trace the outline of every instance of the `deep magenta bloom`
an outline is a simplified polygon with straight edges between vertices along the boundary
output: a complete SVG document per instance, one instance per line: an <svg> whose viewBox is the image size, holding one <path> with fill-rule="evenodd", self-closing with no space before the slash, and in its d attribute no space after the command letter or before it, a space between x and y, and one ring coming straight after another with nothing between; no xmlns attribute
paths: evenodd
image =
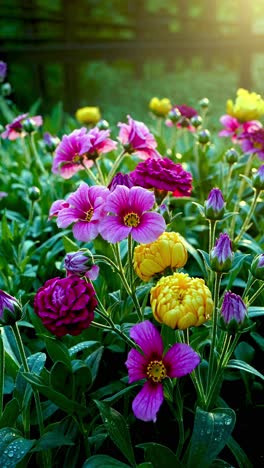
<svg viewBox="0 0 264 468"><path fill-rule="evenodd" d="M134 120L128 115L128 124L123 123L119 123L117 127L120 127L119 138L127 153L136 153L141 159L145 159L150 157L157 158L161 157L159 153L156 151L157 143L153 135L149 131L147 127L144 123Z"/></svg>
<svg viewBox="0 0 264 468"><path fill-rule="evenodd" d="M256 129L251 129L248 131L243 132L240 136L242 150L245 152L250 153L255 153L262 160L264 160L264 128L260 128Z"/></svg>
<svg viewBox="0 0 264 468"><path fill-rule="evenodd" d="M28 118L28 113L26 113L18 116L10 123L5 126L6 130L1 134L2 138L12 140L14 140L25 136L27 132L24 131L23 126L24 121ZM35 117L30 117L30 119L34 124L37 127L41 126L43 122L43 120L41 116L33 116Z"/></svg>
<svg viewBox="0 0 264 468"><path fill-rule="evenodd" d="M192 188L192 174L184 170L181 164L176 164L168 158L161 158L157 159L149 158L148 159L140 163L136 166L135 170L130 173L130 177L135 185L137 185L147 189L156 188L159 190L171 191L176 196L190 196Z"/></svg>
<svg viewBox="0 0 264 468"><path fill-rule="evenodd" d="M21 306L16 298L14 297L2 290L0 290L0 325L11 325L13 324L21 318L22 314L22 310Z"/></svg>
<svg viewBox="0 0 264 468"><path fill-rule="evenodd" d="M81 276L85 276L91 280L95 280L98 276L99 272L99 267L94 264L92 256L90 252L84 251L78 251L76 252L69 252L65 257L64 262L64 266L67 272L67 276L76 275Z"/></svg>
<svg viewBox="0 0 264 468"><path fill-rule="evenodd" d="M118 186L116 185L124 185L128 187L129 188L133 187L135 185L130 177L130 174L124 174L120 172L118 172L113 178L109 185L108 184L108 188L112 191Z"/></svg>
<svg viewBox="0 0 264 468"><path fill-rule="evenodd" d="M0 83L3 82L6 76L7 72L7 65L4 61L0 61Z"/></svg>
<svg viewBox="0 0 264 468"><path fill-rule="evenodd" d="M230 322L234 320L237 324L241 324L244 321L246 314L247 309L245 304L240 296L229 291L227 292L226 292L224 297L222 307L221 314L225 323L230 325Z"/></svg>
<svg viewBox="0 0 264 468"><path fill-rule="evenodd" d="M224 208L225 204L223 196L221 190L217 188L213 188L210 192L208 197L205 203L205 214L207 218L213 220L217 220L222 219L224 212Z"/></svg>
<svg viewBox="0 0 264 468"><path fill-rule="evenodd" d="M93 165L93 161L87 159L85 155L90 145L90 140L87 135L87 129L82 127L81 129L75 130L69 135L64 135L61 141L57 147L55 153L52 166L52 172L56 174L60 174L63 178L68 179L74 175L77 172L84 169L83 165L88 168Z"/></svg>
<svg viewBox="0 0 264 468"><path fill-rule="evenodd" d="M55 203L51 206L50 215L57 216L57 224L59 228L65 228L72 224L73 224L73 234L76 239L85 242L91 241L97 237L100 221L107 214L106 200L110 192L105 186L93 186L89 187L86 183L82 183L76 191L70 195L66 201L69 206L64 206L61 200L57 201L58 205L54 207Z"/></svg>
<svg viewBox="0 0 264 468"><path fill-rule="evenodd" d="M92 285L78 276L70 276L66 278L53 278L47 281L37 292L34 299L34 308L35 312L40 318L45 326L50 332L59 337L63 336L67 334L74 335L79 335L81 332L89 327L94 317L94 310L97 305L97 301L95 297L95 291Z"/></svg>
<svg viewBox="0 0 264 468"><path fill-rule="evenodd" d="M89 144L87 148L86 155L88 159L95 159L101 154L107 153L115 149L118 143L109 138L110 134L110 130L101 130L96 126L87 133L87 137L89 138Z"/></svg>
<svg viewBox="0 0 264 468"><path fill-rule="evenodd" d="M218 135L222 137L230 137L232 141L237 143L238 141L238 137L245 132L247 132L256 129L254 130L261 128L262 126L261 122L257 121L249 121L242 123L237 119L234 117L229 116L231 115L225 114L227 115L223 115L220 119L221 124L224 126L224 129L219 132Z"/></svg>
<svg viewBox="0 0 264 468"><path fill-rule="evenodd" d="M142 243L149 243L155 240L165 231L166 225L164 219L161 214L154 212L149 212L153 207L155 200L154 194L147 190L140 187L135 187L129 188L125 186L118 185L114 191L108 196L106 203L106 209L109 213L100 223L99 228L99 232L104 239L112 243L118 242L124 239L130 234L135 241Z"/></svg>
<svg viewBox="0 0 264 468"><path fill-rule="evenodd" d="M234 255L232 251L231 245L231 241L227 233L221 233L216 241L214 248L210 251L210 259L211 267L214 271L221 272L226 272L230 270L232 265L233 255Z"/></svg>
<svg viewBox="0 0 264 468"><path fill-rule="evenodd" d="M164 399L162 382L166 377L173 378L178 378L186 375L192 372L200 362L200 357L191 347L185 344L175 343L164 355L164 349L162 339L156 327L149 321L144 321L132 327L130 331L130 336L143 351L143 356L138 350L134 349L129 351L126 363L128 370L130 384L138 380L146 379L142 389L138 394L133 401L132 406L135 417L144 421L151 421L156 422L157 414Z"/></svg>
<svg viewBox="0 0 264 468"><path fill-rule="evenodd" d="M175 105L170 112L172 114L174 110L180 112L181 116L179 119L174 119L172 115L172 120L171 118L167 119L165 122L168 127L172 127L176 125L176 127L181 128L185 128L192 132L196 131L195 130L195 128L190 122L191 118L195 116L198 116L198 112L193 108L184 104L180 105Z"/></svg>
<svg viewBox="0 0 264 468"><path fill-rule="evenodd" d="M193 117L199 114L198 113L194 108L193 108L184 104L180 105L176 105L175 108L179 110L181 114L181 116L185 117L190 120Z"/></svg>

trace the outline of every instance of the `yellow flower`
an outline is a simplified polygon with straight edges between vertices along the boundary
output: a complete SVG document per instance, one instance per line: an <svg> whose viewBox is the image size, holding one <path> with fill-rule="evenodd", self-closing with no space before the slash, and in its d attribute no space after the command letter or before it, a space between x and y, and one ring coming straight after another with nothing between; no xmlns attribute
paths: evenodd
<svg viewBox="0 0 264 468"><path fill-rule="evenodd" d="M210 290L205 284L203 279L197 278L192 278L188 275L183 273L174 273L172 276L162 277L155 286L151 290L151 295L150 299L153 315L158 322L163 323L174 329L185 329L192 326L199 326L211 317L213 309L213 303Z"/></svg>
<svg viewBox="0 0 264 468"><path fill-rule="evenodd" d="M156 97L153 97L150 102L149 105L150 110L157 116L160 117L165 117L172 108L172 106L170 100L167 98L160 99Z"/></svg>
<svg viewBox="0 0 264 468"><path fill-rule="evenodd" d="M180 234L173 232L165 232L155 241L148 244L142 244L135 247L134 252L134 268L138 276L144 281L148 281L156 274L163 273L166 268L178 268L182 267L186 264L188 256L184 241Z"/></svg>
<svg viewBox="0 0 264 468"><path fill-rule="evenodd" d="M227 100L226 107L226 112L233 117L237 118L240 122L244 122L252 120L258 120L264 113L264 100L261 98L262 97L254 92L251 93L245 89L241 88L237 90L237 95L236 99L234 103L231 99Z"/></svg>
<svg viewBox="0 0 264 468"><path fill-rule="evenodd" d="M101 116L100 111L98 107L87 107L80 108L77 110L75 115L77 120L82 124L96 124L99 120L100 122Z"/></svg>

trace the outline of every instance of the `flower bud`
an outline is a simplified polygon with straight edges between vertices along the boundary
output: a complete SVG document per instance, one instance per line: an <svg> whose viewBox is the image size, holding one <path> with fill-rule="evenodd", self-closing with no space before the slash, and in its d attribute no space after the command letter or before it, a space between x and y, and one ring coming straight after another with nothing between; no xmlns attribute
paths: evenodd
<svg viewBox="0 0 264 468"><path fill-rule="evenodd" d="M224 297L221 311L220 322L220 326L230 333L233 334L244 327L246 316L247 309L245 304L240 296L229 291L226 292Z"/></svg>
<svg viewBox="0 0 264 468"><path fill-rule="evenodd" d="M193 116L190 120L190 121L193 127L197 128L201 126L202 124L203 119L202 118L200 115L197 115Z"/></svg>
<svg viewBox="0 0 264 468"><path fill-rule="evenodd" d="M16 322L21 319L22 315L22 308L20 304L17 300L17 299L5 292L1 290L0 291L0 325L4 326L7 325L12 325Z"/></svg>
<svg viewBox="0 0 264 468"><path fill-rule="evenodd" d="M7 72L7 64L5 62L1 61L0 62L0 82L1 84L4 80L6 76Z"/></svg>
<svg viewBox="0 0 264 468"><path fill-rule="evenodd" d="M208 198L205 203L205 214L207 219L214 220L219 220L223 218L225 208L224 207L225 204L221 190L217 188L213 188L210 192Z"/></svg>
<svg viewBox="0 0 264 468"><path fill-rule="evenodd" d="M45 132L43 136L44 146L46 151L50 153L53 153L60 142L60 140L58 137L54 136L52 136L49 132Z"/></svg>
<svg viewBox="0 0 264 468"><path fill-rule="evenodd" d="M75 275L88 277L90 280L94 280L98 277L99 271L99 267L93 263L93 258L91 252L87 250L88 251L83 251L71 252L67 254L64 260L64 265L68 276Z"/></svg>
<svg viewBox="0 0 264 468"><path fill-rule="evenodd" d="M114 176L112 180L108 186L108 187L112 192L116 187L118 185L123 185L128 187L129 188L133 187L134 185L131 178L130 178L129 174L124 174L120 172Z"/></svg>
<svg viewBox="0 0 264 468"><path fill-rule="evenodd" d="M239 154L238 153L234 148L230 148L230 149L226 151L225 155L225 159L227 163L231 165L237 162L239 158Z"/></svg>
<svg viewBox="0 0 264 468"><path fill-rule="evenodd" d="M100 130L107 130L109 129L109 125L108 121L102 119L102 120L99 121L96 125L99 129Z"/></svg>
<svg viewBox="0 0 264 468"><path fill-rule="evenodd" d="M199 102L199 106L203 109L207 109L209 107L210 103L209 99L205 97L206 98L201 99Z"/></svg>
<svg viewBox="0 0 264 468"><path fill-rule="evenodd" d="M252 180L252 186L256 189L260 191L260 190L264 190L264 165L263 165L261 166L260 166L256 173L253 175Z"/></svg>
<svg viewBox="0 0 264 468"><path fill-rule="evenodd" d="M264 281L264 254L259 254L254 258L250 268L252 274L256 279Z"/></svg>
<svg viewBox="0 0 264 468"><path fill-rule="evenodd" d="M190 126L190 122L189 118L188 118L184 116L182 116L179 121L179 125L183 128L189 128Z"/></svg>
<svg viewBox="0 0 264 468"><path fill-rule="evenodd" d="M224 273L229 271L232 267L233 255L234 255L231 249L231 241L229 237L226 233L221 233L219 237L216 241L215 246L210 253L210 262L212 270L220 273Z"/></svg>
<svg viewBox="0 0 264 468"><path fill-rule="evenodd" d="M40 189L38 187L34 186L28 189L28 196L30 200L34 202L39 200L40 198Z"/></svg>
<svg viewBox="0 0 264 468"><path fill-rule="evenodd" d="M6 97L10 95L12 92L12 88L10 83L7 82L2 84L1 89L2 96Z"/></svg>
<svg viewBox="0 0 264 468"><path fill-rule="evenodd" d="M174 123L176 123L180 120L181 116L181 112L175 107L176 108L171 109L168 114L168 118Z"/></svg>
<svg viewBox="0 0 264 468"><path fill-rule="evenodd" d="M204 145L210 142L211 136L209 130L205 129L204 130L200 130L197 134L198 140L199 143Z"/></svg>
<svg viewBox="0 0 264 468"><path fill-rule="evenodd" d="M38 127L34 121L33 119L28 118L24 120L22 124L22 127L25 132L31 134L29 133L33 133Z"/></svg>

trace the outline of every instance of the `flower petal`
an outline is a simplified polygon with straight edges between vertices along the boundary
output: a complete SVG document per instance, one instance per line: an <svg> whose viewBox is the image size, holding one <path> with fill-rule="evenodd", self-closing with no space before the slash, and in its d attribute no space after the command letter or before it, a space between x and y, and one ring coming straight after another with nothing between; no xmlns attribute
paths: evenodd
<svg viewBox="0 0 264 468"><path fill-rule="evenodd" d="M146 320L146 321L140 323L133 326L130 330L130 337L134 340L136 344L138 344L144 353L147 358L156 359L161 359L163 351L163 344L162 339L158 330L150 321Z"/></svg>
<svg viewBox="0 0 264 468"><path fill-rule="evenodd" d="M154 212L147 212L142 215L140 219L140 224L136 227L132 228L132 235L133 239L140 243L149 244L147 243L153 242L165 231L166 227L165 221L162 215L158 213Z"/></svg>
<svg viewBox="0 0 264 468"><path fill-rule="evenodd" d="M146 421L151 421L156 422L157 418L157 413L159 410L164 398L162 385L161 383L155 384L148 380L144 385L142 389L135 398L132 403L132 407L135 417L141 420Z"/></svg>
<svg viewBox="0 0 264 468"><path fill-rule="evenodd" d="M98 223L81 221L78 221L73 227L72 231L75 238L80 241L87 242L88 242L96 238L98 234Z"/></svg>
<svg viewBox="0 0 264 468"><path fill-rule="evenodd" d="M127 360L125 364L128 370L129 378L129 383L135 382L135 381L139 380L144 379L147 377L146 372L146 368L148 364L149 360L149 359L144 356L138 351L135 349L131 349L128 354L128 356Z"/></svg>
<svg viewBox="0 0 264 468"><path fill-rule="evenodd" d="M125 186L117 186L113 192L111 192L107 199L106 206L107 211L117 214L122 215L124 208L125 210L128 206L129 189Z"/></svg>
<svg viewBox="0 0 264 468"><path fill-rule="evenodd" d="M129 204L132 210L139 214L143 213L145 211L150 210L153 206L155 202L155 197L153 193L146 189L141 187L132 187L129 192Z"/></svg>
<svg viewBox="0 0 264 468"><path fill-rule="evenodd" d="M163 364L165 365L167 372L168 377L181 377L186 375L192 372L199 363L200 361L200 357L189 345L185 344L176 343L171 347L163 358Z"/></svg>
<svg viewBox="0 0 264 468"><path fill-rule="evenodd" d="M114 243L118 242L126 238L130 233L132 228L124 225L121 221L121 217L113 215L108 215L110 216L107 216L100 222L99 227L99 231L102 237L109 242Z"/></svg>

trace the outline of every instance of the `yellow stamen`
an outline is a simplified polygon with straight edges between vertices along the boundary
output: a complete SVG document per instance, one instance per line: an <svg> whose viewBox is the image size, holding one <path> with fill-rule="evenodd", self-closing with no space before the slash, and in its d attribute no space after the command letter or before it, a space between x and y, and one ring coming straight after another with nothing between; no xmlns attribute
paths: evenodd
<svg viewBox="0 0 264 468"><path fill-rule="evenodd" d="M146 373L148 378L152 380L152 381L156 383L160 382L166 377L167 373L166 374L166 369L162 361L155 360L153 361L152 361L148 364L147 371Z"/></svg>
<svg viewBox="0 0 264 468"><path fill-rule="evenodd" d="M126 226L131 227L136 227L138 226L140 222L140 218L136 213L132 212L127 214L124 216L124 222Z"/></svg>
<svg viewBox="0 0 264 468"><path fill-rule="evenodd" d="M85 221L90 222L92 218L94 212L93 208L90 208L86 213Z"/></svg>

